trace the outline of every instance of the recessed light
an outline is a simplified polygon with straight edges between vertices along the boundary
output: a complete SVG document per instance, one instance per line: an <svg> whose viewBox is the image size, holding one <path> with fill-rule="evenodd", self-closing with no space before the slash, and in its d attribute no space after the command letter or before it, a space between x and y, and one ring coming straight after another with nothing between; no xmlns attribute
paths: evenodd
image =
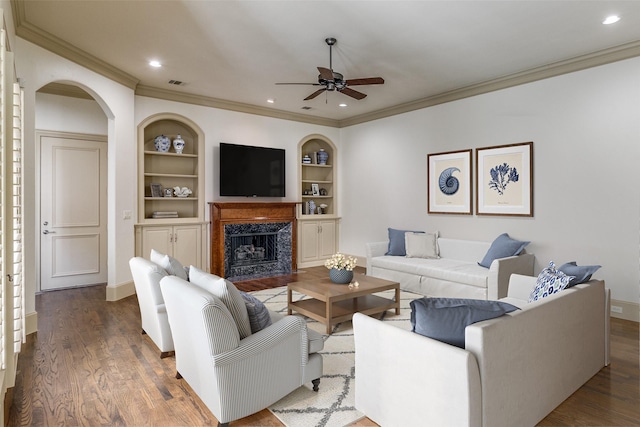
<svg viewBox="0 0 640 427"><path fill-rule="evenodd" d="M267 102L271 104L275 103L275 99L271 98L266 100L268 101Z"/></svg>
<svg viewBox="0 0 640 427"><path fill-rule="evenodd" d="M619 21L620 21L621 18L619 16L615 15L610 15L612 16L608 16L602 23L602 24L607 25L613 24Z"/></svg>
<svg viewBox="0 0 640 427"><path fill-rule="evenodd" d="M149 62L149 65L153 67L158 68L162 66L162 65L159 61L155 60L153 60Z"/></svg>
<svg viewBox="0 0 640 427"><path fill-rule="evenodd" d="M345 103L341 103L340 102L339 107L347 107L347 104Z"/></svg>

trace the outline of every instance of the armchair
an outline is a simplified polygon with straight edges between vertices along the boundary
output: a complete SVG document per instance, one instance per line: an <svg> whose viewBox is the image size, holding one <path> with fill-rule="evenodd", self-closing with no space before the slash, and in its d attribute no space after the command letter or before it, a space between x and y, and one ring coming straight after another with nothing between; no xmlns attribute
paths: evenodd
<svg viewBox="0 0 640 427"><path fill-rule="evenodd" d="M130 259L129 263L140 308L142 329L142 334L147 334L160 350L160 358L168 357L174 350L174 345L163 297L160 288L160 280L169 274L162 267L142 257L135 257Z"/></svg>
<svg viewBox="0 0 640 427"><path fill-rule="evenodd" d="M222 301L208 291L174 276L162 278L160 285L166 303L169 320L174 337L177 375L186 381L217 418L220 426L226 426L230 422L247 416L266 408L308 381L313 381L315 391L322 373L322 356L317 353L309 354L309 343L305 319L297 316L285 316L263 329L241 340L237 326L230 312Z"/></svg>

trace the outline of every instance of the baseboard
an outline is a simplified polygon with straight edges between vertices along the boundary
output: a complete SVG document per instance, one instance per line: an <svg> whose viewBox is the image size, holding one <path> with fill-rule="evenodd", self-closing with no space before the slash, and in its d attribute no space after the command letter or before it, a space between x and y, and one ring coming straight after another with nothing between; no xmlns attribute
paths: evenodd
<svg viewBox="0 0 640 427"><path fill-rule="evenodd" d="M33 312L31 313L27 313L25 317L25 329L26 335L28 335L37 332L38 329L37 324L37 312Z"/></svg>
<svg viewBox="0 0 640 427"><path fill-rule="evenodd" d="M107 285L106 290L106 301L117 301L135 294L135 287L133 281L131 281L116 285Z"/></svg>
<svg viewBox="0 0 640 427"><path fill-rule="evenodd" d="M638 322L640 322L640 304L624 301L617 300L611 299L611 317Z"/></svg>

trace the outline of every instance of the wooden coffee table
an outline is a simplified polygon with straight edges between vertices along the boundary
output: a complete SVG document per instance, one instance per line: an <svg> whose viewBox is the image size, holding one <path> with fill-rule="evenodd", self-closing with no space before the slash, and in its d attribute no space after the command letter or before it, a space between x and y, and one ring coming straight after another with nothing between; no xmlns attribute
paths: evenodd
<svg viewBox="0 0 640 427"><path fill-rule="evenodd" d="M346 284L334 284L328 278L294 282L288 284L288 315L295 311L318 321L325 325L327 334L330 334L332 325L351 319L354 313L358 312L368 315L380 313L394 308L396 314L400 314L400 292L399 283L372 277L361 274L356 274L353 279L359 283L358 287L349 288ZM395 301L372 294L385 291L395 289ZM292 300L293 291L306 295L310 297L297 301Z"/></svg>

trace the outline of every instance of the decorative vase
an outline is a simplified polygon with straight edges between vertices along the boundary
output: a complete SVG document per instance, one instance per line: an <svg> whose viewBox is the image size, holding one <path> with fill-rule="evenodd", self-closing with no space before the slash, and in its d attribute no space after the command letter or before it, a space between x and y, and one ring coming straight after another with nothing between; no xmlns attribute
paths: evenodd
<svg viewBox="0 0 640 427"><path fill-rule="evenodd" d="M317 152L317 158L318 164L322 165L326 165L328 160L329 155L325 150L321 148L319 152Z"/></svg>
<svg viewBox="0 0 640 427"><path fill-rule="evenodd" d="M164 135L162 135L155 137L154 142L154 143L156 151L163 152L168 152L171 145L171 141L170 138Z"/></svg>
<svg viewBox="0 0 640 427"><path fill-rule="evenodd" d="M353 271L333 268L329 270L329 276L332 282L338 284L348 284L352 281L353 277Z"/></svg>
<svg viewBox="0 0 640 427"><path fill-rule="evenodd" d="M310 200L309 203L309 214L314 214L316 210L316 205L314 201L312 200Z"/></svg>
<svg viewBox="0 0 640 427"><path fill-rule="evenodd" d="M178 134L176 138L173 141L173 145L174 149L177 154L182 154L185 145L185 141L182 139L180 134Z"/></svg>

